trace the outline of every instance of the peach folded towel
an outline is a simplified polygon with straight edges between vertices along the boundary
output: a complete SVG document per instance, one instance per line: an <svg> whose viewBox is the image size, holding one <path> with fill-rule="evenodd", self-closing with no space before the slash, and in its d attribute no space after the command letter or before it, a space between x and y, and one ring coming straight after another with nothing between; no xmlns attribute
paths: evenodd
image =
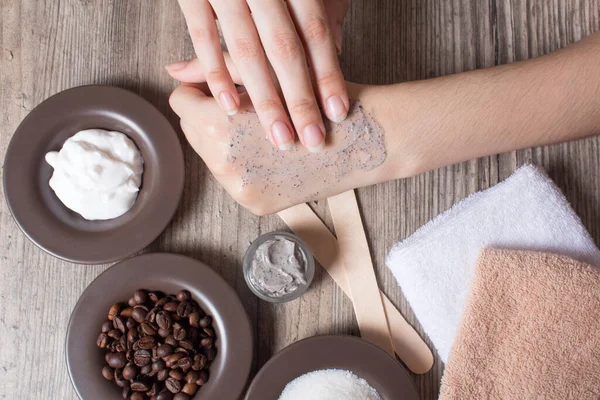
<svg viewBox="0 0 600 400"><path fill-rule="evenodd" d="M576 399L600 399L600 270L587 264L562 256L544 253L492 250L484 250L479 258L464 312L442 381L441 399L503 399Z"/></svg>

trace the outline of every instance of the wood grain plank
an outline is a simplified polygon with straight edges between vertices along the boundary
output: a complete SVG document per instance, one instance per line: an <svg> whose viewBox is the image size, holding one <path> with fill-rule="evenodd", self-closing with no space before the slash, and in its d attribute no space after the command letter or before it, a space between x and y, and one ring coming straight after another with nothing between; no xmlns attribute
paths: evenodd
<svg viewBox="0 0 600 400"><path fill-rule="evenodd" d="M142 0L115 1L91 0L3 0L0 6L0 154L4 155L13 131L32 108L50 95L74 86L98 83L125 87L146 97L177 126L177 119L168 106L168 95L176 86L162 68L169 62L193 56L193 51L175 0L153 2L151 8ZM600 29L600 0L406 0L352 1L345 29L342 63L347 79L362 83L385 84L432 77L525 59L561 48ZM222 190L181 135L186 161L186 182L183 201L170 227L146 250L175 252L193 256L214 267L236 290L244 302L256 333L257 368L275 352L298 339L322 333L359 334L349 299L320 268L309 292L299 300L282 306L260 303L244 285L240 260L249 243L260 234L285 227L277 217L256 218L238 206ZM426 173L419 176L362 189L357 192L380 286L421 334L422 330L383 260L393 244L474 191L484 189L509 176L517 167L529 161L546 167L600 245L600 164L600 139L596 137L576 142L526 150L476 160ZM58 261L42 253L18 231L0 195L0 343L0 399L75 399L64 364L63 345L69 314L81 292L107 266L81 267ZM435 366L427 375L413 376L422 399L437 399L443 366L437 357ZM325 201L310 204L332 229Z"/></svg>

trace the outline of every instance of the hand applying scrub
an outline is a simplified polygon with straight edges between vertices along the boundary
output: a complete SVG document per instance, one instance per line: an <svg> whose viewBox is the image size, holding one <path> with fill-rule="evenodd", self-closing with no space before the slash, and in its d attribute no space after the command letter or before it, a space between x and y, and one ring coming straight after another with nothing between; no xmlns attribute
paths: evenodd
<svg viewBox="0 0 600 400"><path fill-rule="evenodd" d="M347 91L337 57L337 51L341 49L341 26L348 7L348 0L178 0L185 17L200 67L210 90L222 110L231 116L237 113L241 104L240 98L227 67L228 61L222 50L215 19L219 21L229 52L256 111L262 127L273 144L281 150L287 150L291 148L297 134L300 141L310 152L319 152L325 145L325 129L320 108L330 121L339 122L346 118L350 105ZM185 68L187 63L178 62L166 67L171 72ZM269 64L282 91L282 98L278 95L277 84L270 73Z"/></svg>

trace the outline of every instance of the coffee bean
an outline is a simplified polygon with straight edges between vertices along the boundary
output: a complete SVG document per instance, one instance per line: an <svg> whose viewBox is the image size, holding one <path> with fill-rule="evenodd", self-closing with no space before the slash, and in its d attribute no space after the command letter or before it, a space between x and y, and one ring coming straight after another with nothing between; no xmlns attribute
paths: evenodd
<svg viewBox="0 0 600 400"><path fill-rule="evenodd" d="M156 307L149 311L145 319L146 319L146 321L151 323L156 324L156 316L161 310L160 308Z"/></svg>
<svg viewBox="0 0 600 400"><path fill-rule="evenodd" d="M174 323L173 326L173 334L174 338L178 341L183 340L186 338L187 333L183 327L178 323Z"/></svg>
<svg viewBox="0 0 600 400"><path fill-rule="evenodd" d="M198 386L194 383L186 383L183 387L181 391L181 392L186 394L190 396L193 396L196 392L198 390Z"/></svg>
<svg viewBox="0 0 600 400"><path fill-rule="evenodd" d="M207 363L207 357L202 354L196 354L194 357L192 365L192 369L195 371L200 371L204 369Z"/></svg>
<svg viewBox="0 0 600 400"><path fill-rule="evenodd" d="M195 328L199 327L200 315L197 311L193 312L189 315L189 322L190 326Z"/></svg>
<svg viewBox="0 0 600 400"><path fill-rule="evenodd" d="M129 384L128 380L123 377L122 370L121 368L118 368L114 370L114 378L115 382L118 386L122 388L128 386Z"/></svg>
<svg viewBox="0 0 600 400"><path fill-rule="evenodd" d="M155 396L159 393L161 389L160 385L156 382L155 381L152 385L151 389L145 394L148 396Z"/></svg>
<svg viewBox="0 0 600 400"><path fill-rule="evenodd" d="M197 381L196 382L197 385L200 386L204 385L208 380L209 379L208 372L205 370L203 370L199 372L199 377Z"/></svg>
<svg viewBox="0 0 600 400"><path fill-rule="evenodd" d="M127 341L131 343L133 343L137 341L138 337L137 331L135 328L131 328L128 330L127 337Z"/></svg>
<svg viewBox="0 0 600 400"><path fill-rule="evenodd" d="M177 362L176 366L186 372L192 367L192 359L188 356L182 358Z"/></svg>
<svg viewBox="0 0 600 400"><path fill-rule="evenodd" d="M120 352L118 353L108 353L105 355L105 359L108 365L113 368L123 368L126 364L126 357L124 353Z"/></svg>
<svg viewBox="0 0 600 400"><path fill-rule="evenodd" d="M181 347L179 347L174 350L175 353L183 353L185 355L189 355L189 351Z"/></svg>
<svg viewBox="0 0 600 400"><path fill-rule="evenodd" d="M136 321L133 318L129 317L126 322L126 328L128 329L135 328L137 325Z"/></svg>
<svg viewBox="0 0 600 400"><path fill-rule="evenodd" d="M156 318L156 323L158 327L165 330L169 330L171 327L172 323L170 315L167 311L161 311L157 313Z"/></svg>
<svg viewBox="0 0 600 400"><path fill-rule="evenodd" d="M191 299L191 295L189 291L185 290L181 290L181 291L177 293L177 299L181 302L188 301Z"/></svg>
<svg viewBox="0 0 600 400"><path fill-rule="evenodd" d="M171 302L175 300L175 297L171 296L167 296L162 298L154 305L157 307L163 307L166 303Z"/></svg>
<svg viewBox="0 0 600 400"><path fill-rule="evenodd" d="M167 390L161 392L157 395L156 400L173 400L174 398L172 393Z"/></svg>
<svg viewBox="0 0 600 400"><path fill-rule="evenodd" d="M157 356L162 357L160 358L165 357L170 355L173 353L173 349L171 345L167 344L163 344L165 345L160 345L157 350Z"/></svg>
<svg viewBox="0 0 600 400"><path fill-rule="evenodd" d="M208 314L201 319L199 323L200 327L205 328L206 328L212 324L212 319Z"/></svg>
<svg viewBox="0 0 600 400"><path fill-rule="evenodd" d="M109 381L114 379L114 370L110 366L106 365L102 368L102 374L105 379L109 380Z"/></svg>
<svg viewBox="0 0 600 400"><path fill-rule="evenodd" d="M109 333L107 332L113 329L113 325L111 321L107 321L103 323L101 327L101 332L104 333Z"/></svg>
<svg viewBox="0 0 600 400"><path fill-rule="evenodd" d="M117 329L122 332L120 333L124 333L127 331L126 324L127 319L124 317L120 316L113 318L113 324L115 329Z"/></svg>
<svg viewBox="0 0 600 400"><path fill-rule="evenodd" d="M132 297L128 299L127 303L129 307L133 307L138 303L136 303L134 298Z"/></svg>
<svg viewBox="0 0 600 400"><path fill-rule="evenodd" d="M132 316L133 308L131 307L127 307L121 311L119 315L122 317L126 318L126 319Z"/></svg>
<svg viewBox="0 0 600 400"><path fill-rule="evenodd" d="M164 304L163 309L168 312L176 312L178 307L179 303L175 302L169 302Z"/></svg>
<svg viewBox="0 0 600 400"><path fill-rule="evenodd" d="M138 370L135 365L127 365L123 370L123 372L122 373L124 378L128 380L134 379L137 375L138 374Z"/></svg>
<svg viewBox="0 0 600 400"><path fill-rule="evenodd" d="M143 393L141 392L133 392L131 395L130 400L145 400L145 397Z"/></svg>
<svg viewBox="0 0 600 400"><path fill-rule="evenodd" d="M185 376L185 381L188 383L192 382L194 383L198 380L199 376L198 372L194 371L189 371Z"/></svg>
<svg viewBox="0 0 600 400"><path fill-rule="evenodd" d="M165 381L169 376L169 374L171 370L167 369L163 369L163 370L158 372L157 375L157 379L160 381Z"/></svg>
<svg viewBox="0 0 600 400"><path fill-rule="evenodd" d="M166 364L163 360L159 359L159 360L153 362L152 365L152 370L158 372L159 372L165 369L166 368Z"/></svg>
<svg viewBox="0 0 600 400"><path fill-rule="evenodd" d="M150 381L146 378L138 378L131 383L131 389L136 392L147 392L151 387Z"/></svg>
<svg viewBox="0 0 600 400"><path fill-rule="evenodd" d="M131 395L132 392L130 386L127 386L122 389L121 395L123 399L129 399Z"/></svg>
<svg viewBox="0 0 600 400"><path fill-rule="evenodd" d="M137 341L137 347L140 349L146 350L150 350L155 346L156 342L153 336L146 336L141 338Z"/></svg>
<svg viewBox="0 0 600 400"><path fill-rule="evenodd" d="M187 318L191 313L195 311L194 307L189 303L189 302L185 301L181 303L180 303L178 307L177 308L177 314L181 317Z"/></svg>
<svg viewBox="0 0 600 400"><path fill-rule="evenodd" d="M212 348L207 349L206 354L206 358L207 356L208 361L212 361L216 358L216 354L217 354L216 350L213 346Z"/></svg>
<svg viewBox="0 0 600 400"><path fill-rule="evenodd" d="M175 313L171 314L172 323L173 322L180 322L184 319L178 315L176 314L178 313Z"/></svg>
<svg viewBox="0 0 600 400"><path fill-rule="evenodd" d="M149 351L145 350L137 350L134 354L134 359L133 357L134 362L138 367L142 367L151 363L151 354Z"/></svg>
<svg viewBox="0 0 600 400"><path fill-rule="evenodd" d="M199 341L200 337L200 332L198 328L190 327L187 334L188 340L189 340L193 343L197 343Z"/></svg>
<svg viewBox="0 0 600 400"><path fill-rule="evenodd" d="M136 322L141 323L145 320L148 313L147 311L140 307L135 307L132 313L132 317Z"/></svg>
<svg viewBox="0 0 600 400"><path fill-rule="evenodd" d="M158 292L147 292L139 289L124 308L119 302L111 307L112 318L101 325L101 334L97 340L97 345L112 353L104 355L108 365L103 368L103 376L107 375L121 386L134 392L122 391L128 400L137 398L155 400L176 398L189 399L208 379L208 365L218 355L214 345L216 337L212 318L205 313L187 291L180 291L177 296L166 296ZM140 390L129 389L130 381Z"/></svg>
<svg viewBox="0 0 600 400"><path fill-rule="evenodd" d="M108 314L108 320L112 321L119 313L121 309L121 306L118 304L113 304L110 308Z"/></svg>
<svg viewBox="0 0 600 400"><path fill-rule="evenodd" d="M177 369L174 369L170 371L169 376L177 380L183 380L185 376L185 375L182 371Z"/></svg>
<svg viewBox="0 0 600 400"><path fill-rule="evenodd" d="M124 351L129 348L128 347L127 337L124 335L122 335L119 340L119 342L120 346L124 349L121 351Z"/></svg>
<svg viewBox="0 0 600 400"><path fill-rule="evenodd" d="M174 353L166 358L165 360L167 368L170 368L174 366L180 359L184 357L184 354L180 353Z"/></svg>
<svg viewBox="0 0 600 400"><path fill-rule="evenodd" d="M146 364L148 365L145 365L141 368L140 373L143 375L150 375L152 371L152 365L150 364Z"/></svg>
<svg viewBox="0 0 600 400"><path fill-rule="evenodd" d="M97 341L97 346L100 348L105 348L109 346L110 342L109 336L105 333L102 333L98 336Z"/></svg>
<svg viewBox="0 0 600 400"><path fill-rule="evenodd" d="M122 333L118 330L114 329L110 331L109 330L108 334L107 334L109 338L115 339L119 340L122 335Z"/></svg>
<svg viewBox="0 0 600 400"><path fill-rule="evenodd" d="M146 302L148 298L148 293L144 290L137 290L134 294L134 296L133 297L137 305L138 304L142 304Z"/></svg>
<svg viewBox="0 0 600 400"><path fill-rule="evenodd" d="M182 386L180 381L172 377L170 377L165 381L165 385L168 390L172 393L177 393L181 391Z"/></svg>
<svg viewBox="0 0 600 400"><path fill-rule="evenodd" d="M153 336L157 334L157 330L149 323L147 322L143 322L141 325L141 329L144 334L146 335Z"/></svg>
<svg viewBox="0 0 600 400"><path fill-rule="evenodd" d="M174 347L178 345L178 341L175 339L173 335L169 335L165 340L165 344L167 344Z"/></svg>
<svg viewBox="0 0 600 400"><path fill-rule="evenodd" d="M159 336L163 338L165 338L169 335L171 331L167 329L159 328L158 333Z"/></svg>
<svg viewBox="0 0 600 400"><path fill-rule="evenodd" d="M155 303L159 300L161 296L156 292L149 292L148 295L149 300L153 303Z"/></svg>

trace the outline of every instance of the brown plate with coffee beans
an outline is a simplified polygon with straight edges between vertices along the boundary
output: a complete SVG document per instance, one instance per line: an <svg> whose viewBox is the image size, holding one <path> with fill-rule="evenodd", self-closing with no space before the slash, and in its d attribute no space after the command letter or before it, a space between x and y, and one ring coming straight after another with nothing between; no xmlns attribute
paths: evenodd
<svg viewBox="0 0 600 400"><path fill-rule="evenodd" d="M66 356L70 377L77 393L83 400L96 399L167 400L212 399L217 400L238 399L246 384L252 361L253 341L250 323L243 306L233 289L217 274L199 261L178 255L159 253L144 255L126 260L110 268L93 281L83 293L72 314L67 333Z"/></svg>

